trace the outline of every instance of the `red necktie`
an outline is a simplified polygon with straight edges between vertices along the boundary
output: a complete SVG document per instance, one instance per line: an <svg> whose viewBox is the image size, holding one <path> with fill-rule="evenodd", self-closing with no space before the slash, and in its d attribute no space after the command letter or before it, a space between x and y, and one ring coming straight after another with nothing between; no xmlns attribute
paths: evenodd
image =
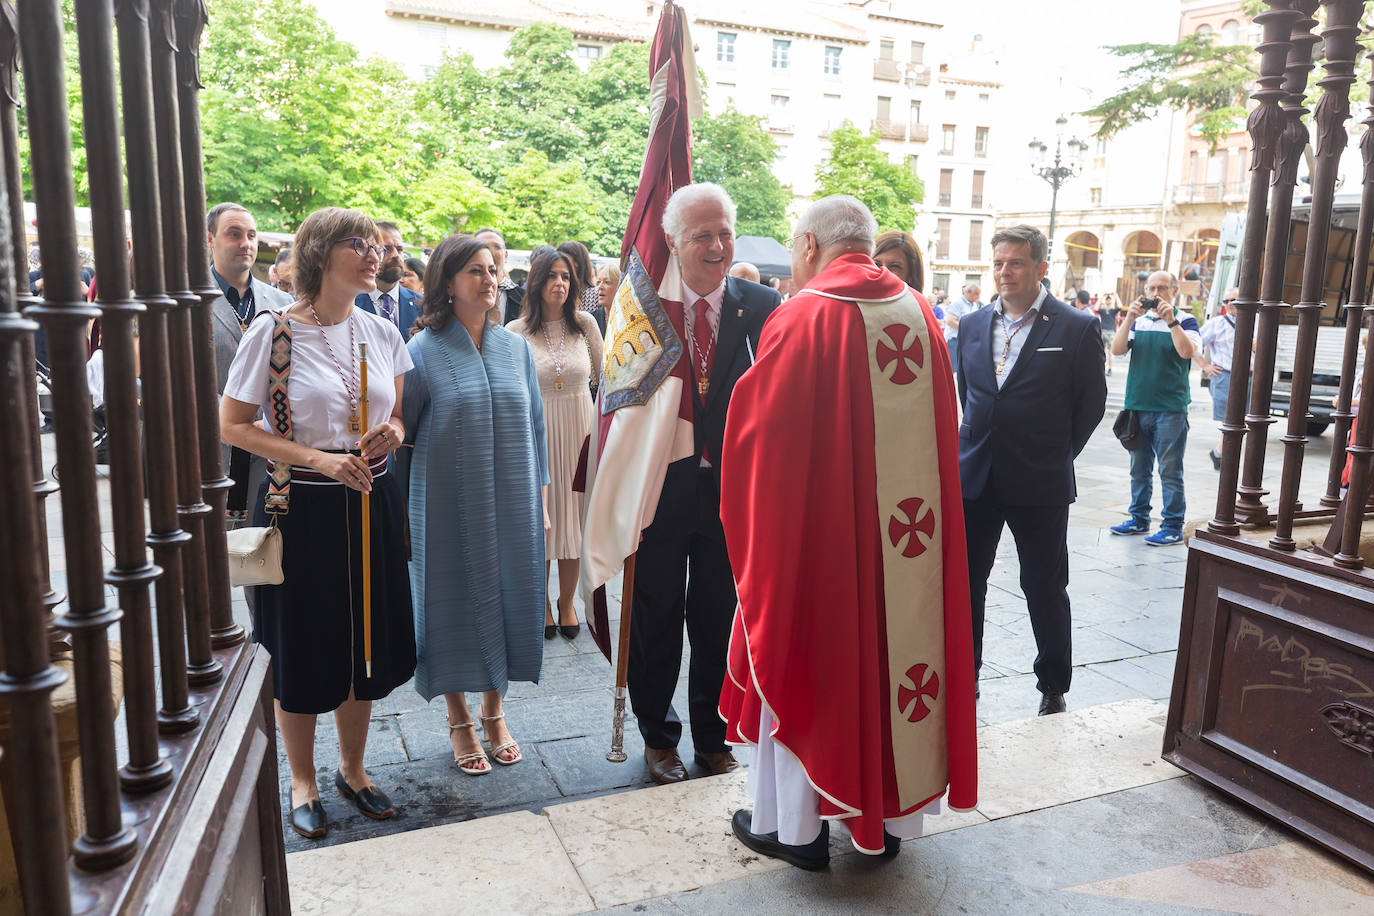
<svg viewBox="0 0 1374 916"><path fill-rule="evenodd" d="M695 304L696 313L693 331L695 350L695 362L693 368L699 380L709 380L713 357L712 332L708 317L709 302L701 297Z"/></svg>

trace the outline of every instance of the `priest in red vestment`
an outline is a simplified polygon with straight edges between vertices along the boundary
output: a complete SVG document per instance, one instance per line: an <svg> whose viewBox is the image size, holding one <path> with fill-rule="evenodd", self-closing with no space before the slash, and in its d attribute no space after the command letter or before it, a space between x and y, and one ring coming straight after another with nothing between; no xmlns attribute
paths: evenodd
<svg viewBox="0 0 1374 916"><path fill-rule="evenodd" d="M850 196L818 200L800 219L793 242L793 282L800 291L774 313L764 327L755 363L737 384L729 412L722 455L721 515L739 598L720 703L729 743L757 748L749 779L754 809L735 813L733 829L745 846L804 868L826 866L829 821L846 826L859 852L894 856L902 839L921 835L921 817L945 805L963 811L976 805L976 752L970 604L957 453L956 394L941 329L927 302L871 259L877 224L865 205Z"/></svg>

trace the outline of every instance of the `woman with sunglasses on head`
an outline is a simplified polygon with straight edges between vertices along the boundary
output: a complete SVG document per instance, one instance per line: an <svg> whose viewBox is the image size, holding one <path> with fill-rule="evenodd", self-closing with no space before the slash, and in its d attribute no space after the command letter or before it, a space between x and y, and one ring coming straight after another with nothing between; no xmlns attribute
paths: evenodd
<svg viewBox="0 0 1374 916"><path fill-rule="evenodd" d="M543 652L540 628L548 515L543 505L548 476L543 411L534 359L524 339L492 321L500 277L491 249L473 237L455 235L438 244L426 267L421 315L407 347L415 368L406 377L403 417L414 445L410 468L409 501L415 617L418 652L415 688L427 700L444 695L455 762L462 772L475 776L491 772L493 760L504 767L521 761L521 751L504 722L502 698L510 681L538 682ZM491 745L491 759L483 748L465 695L481 693L481 734Z"/></svg>
<svg viewBox="0 0 1374 916"><path fill-rule="evenodd" d="M556 620L546 598L545 638L575 639L581 631L573 601L579 575L584 496L572 488L583 444L594 425L595 408L588 389L594 371L599 379L603 350L603 339L591 314L578 308L582 293L581 276L574 256L560 249L537 254L531 263L521 317L506 327L513 333L522 335L529 345L537 369L547 431L550 482L548 506L551 528L546 547L546 569L556 559L559 573L559 592Z"/></svg>
<svg viewBox="0 0 1374 916"><path fill-rule="evenodd" d="M400 410L404 374L413 365L394 324L354 307L354 297L373 289L382 251L371 219L355 211L331 207L311 214L297 230L292 271L298 301L284 314L291 341L287 388L290 437L279 432L268 378L279 324L272 313L262 312L244 334L229 372L219 414L223 440L290 470L287 510L272 518L282 535L282 585L254 587L253 635L271 653L278 723L291 772L291 826L304 837L320 837L326 833L327 818L318 796L313 753L316 716L333 711L338 732L340 763L334 786L366 816L382 820L395 814L388 797L373 784L362 766L372 703L411 679L415 665L415 647L405 541L404 511L396 481L388 471L388 455L405 440ZM362 566L362 493L370 494L370 667L364 657ZM363 428L359 344L367 344L368 428ZM254 525L265 526L270 480L264 480L254 501ZM261 426L254 422L260 408L266 417Z"/></svg>

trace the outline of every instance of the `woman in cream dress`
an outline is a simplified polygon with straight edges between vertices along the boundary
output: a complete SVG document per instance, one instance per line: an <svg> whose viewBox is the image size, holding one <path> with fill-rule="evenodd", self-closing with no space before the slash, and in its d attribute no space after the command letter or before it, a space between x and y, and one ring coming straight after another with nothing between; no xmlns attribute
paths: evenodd
<svg viewBox="0 0 1374 916"><path fill-rule="evenodd" d="M533 353L544 409L549 464L548 511L551 524L546 543L546 578L553 560L558 562L559 582L558 615L556 620L546 595L545 639L560 634L571 641L581 632L573 602L578 578L583 514L583 494L573 492L572 485L584 441L593 428L596 411L588 389L594 373L599 377L603 343L594 317L578 308L581 284L576 267L568 254L548 249L534 257L527 279L522 316L507 327L511 332L525 336Z"/></svg>

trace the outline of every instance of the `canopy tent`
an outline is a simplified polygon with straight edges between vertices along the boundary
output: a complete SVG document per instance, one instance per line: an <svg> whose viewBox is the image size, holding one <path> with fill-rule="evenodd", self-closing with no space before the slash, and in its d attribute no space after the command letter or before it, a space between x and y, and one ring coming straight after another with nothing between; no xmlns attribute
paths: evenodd
<svg viewBox="0 0 1374 916"><path fill-rule="evenodd" d="M791 253L773 237L741 236L736 239L734 263L747 262L757 267L762 277L791 277Z"/></svg>

